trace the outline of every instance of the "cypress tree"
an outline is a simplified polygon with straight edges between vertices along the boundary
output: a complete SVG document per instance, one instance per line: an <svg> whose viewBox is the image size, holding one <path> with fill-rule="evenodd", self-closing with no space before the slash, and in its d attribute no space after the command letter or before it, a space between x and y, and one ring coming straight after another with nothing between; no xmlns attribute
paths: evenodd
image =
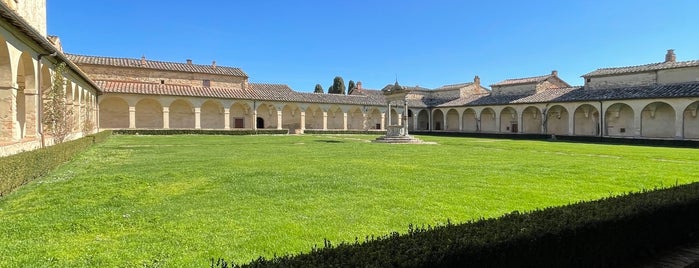
<svg viewBox="0 0 699 268"><path fill-rule="evenodd" d="M316 84L315 86L314 93L322 93L320 94L324 93L322 86L320 84Z"/></svg>

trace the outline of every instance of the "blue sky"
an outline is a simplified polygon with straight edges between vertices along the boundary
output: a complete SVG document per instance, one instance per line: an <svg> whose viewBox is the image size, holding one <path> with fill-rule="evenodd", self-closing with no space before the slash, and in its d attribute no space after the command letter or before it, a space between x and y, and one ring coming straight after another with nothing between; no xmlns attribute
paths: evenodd
<svg viewBox="0 0 699 268"><path fill-rule="evenodd" d="M321 0L291 1L237 0L190 1L170 0L105 0L95 1L73 0L47 0L48 33L60 36L65 52L77 54L135 58L145 55L148 59L181 62L191 58L196 64L209 64L216 59L217 65L241 67L250 77L251 82L284 83L299 91L311 91L318 82L326 91L335 76L342 76L346 80L362 81L365 88L378 89L398 79L402 85L436 88L442 85L471 81L476 74L486 86L505 79L543 75L558 69L559 76L572 85L583 85L581 75L599 68L636 65L663 61L666 49L675 49L678 61L699 60L699 2L694 0L649 1L643 0L536 1L368 0L341 1Z"/></svg>

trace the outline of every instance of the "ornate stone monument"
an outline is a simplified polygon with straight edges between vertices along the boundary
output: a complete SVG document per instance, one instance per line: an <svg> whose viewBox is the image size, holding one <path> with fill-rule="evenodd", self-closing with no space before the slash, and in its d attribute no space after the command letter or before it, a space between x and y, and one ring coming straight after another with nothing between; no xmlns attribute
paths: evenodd
<svg viewBox="0 0 699 268"><path fill-rule="evenodd" d="M401 86L396 82L393 87L388 87L382 91L387 103L387 120L386 135L375 139L374 142L387 143L409 143L414 144L425 143L421 140L410 136L408 132L408 112L407 97L408 91ZM396 125L391 125L391 109L394 104L403 106L402 113L400 114Z"/></svg>

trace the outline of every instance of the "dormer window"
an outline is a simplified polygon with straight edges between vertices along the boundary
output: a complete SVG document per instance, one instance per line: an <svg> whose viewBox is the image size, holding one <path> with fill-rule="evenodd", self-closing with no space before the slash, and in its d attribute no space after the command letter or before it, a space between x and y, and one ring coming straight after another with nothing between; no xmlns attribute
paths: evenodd
<svg viewBox="0 0 699 268"><path fill-rule="evenodd" d="M210 87L210 80L206 79L204 80L203 81L203 87Z"/></svg>

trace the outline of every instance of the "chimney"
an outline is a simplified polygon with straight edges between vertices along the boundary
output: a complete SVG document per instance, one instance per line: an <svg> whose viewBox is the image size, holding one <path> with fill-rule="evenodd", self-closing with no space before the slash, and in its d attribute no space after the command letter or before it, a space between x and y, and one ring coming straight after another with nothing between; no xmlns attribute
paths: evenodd
<svg viewBox="0 0 699 268"><path fill-rule="evenodd" d="M477 74L474 78L474 80L473 80L475 85L478 86L480 86L480 78Z"/></svg>
<svg viewBox="0 0 699 268"><path fill-rule="evenodd" d="M216 62L214 59L212 63L212 68L215 69L216 69Z"/></svg>
<svg viewBox="0 0 699 268"><path fill-rule="evenodd" d="M356 83L356 89L358 90L362 90L362 83L363 82L359 81Z"/></svg>
<svg viewBox="0 0 699 268"><path fill-rule="evenodd" d="M557 70L553 70L551 73L551 76L558 77L558 73Z"/></svg>
<svg viewBox="0 0 699 268"><path fill-rule="evenodd" d="M668 49L665 58L665 63L672 62L676 62L676 56L674 52L674 49Z"/></svg>
<svg viewBox="0 0 699 268"><path fill-rule="evenodd" d="M192 60L190 59L186 59L186 61L188 65L192 65Z"/></svg>
<svg viewBox="0 0 699 268"><path fill-rule="evenodd" d="M142 55L141 60L141 65L142 67L146 65L146 59L145 55Z"/></svg>

